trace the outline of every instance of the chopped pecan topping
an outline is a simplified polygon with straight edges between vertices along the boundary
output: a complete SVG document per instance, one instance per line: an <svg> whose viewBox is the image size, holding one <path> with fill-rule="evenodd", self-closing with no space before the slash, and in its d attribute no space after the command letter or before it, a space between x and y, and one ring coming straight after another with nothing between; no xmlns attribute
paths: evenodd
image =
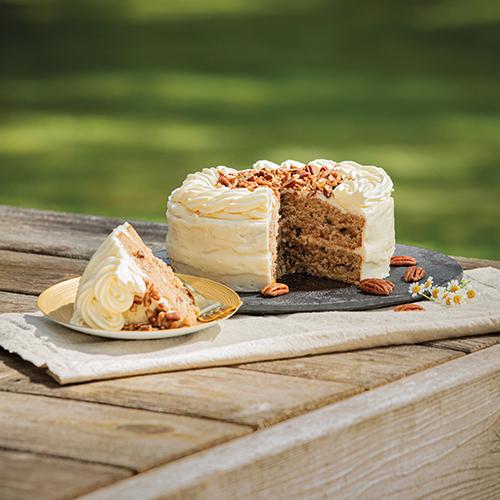
<svg viewBox="0 0 500 500"><path fill-rule="evenodd" d="M271 283L263 288L260 292L262 296L267 297L275 297L281 295L283 295L289 293L289 288L286 284L280 283Z"/></svg>
<svg viewBox="0 0 500 500"><path fill-rule="evenodd" d="M406 282L417 282L424 278L426 274L426 272L422 267L412 266L405 271L405 272L403 276L403 280Z"/></svg>
<svg viewBox="0 0 500 500"><path fill-rule="evenodd" d="M376 278L368 278L361 281L359 285L359 289L364 293L372 295L382 295L387 296L392 294L395 285L392 281Z"/></svg>
<svg viewBox="0 0 500 500"><path fill-rule="evenodd" d="M218 180L215 186L225 186L231 188L244 188L253 191L259 187L270 187L278 197L282 189L291 189L313 195L317 192L322 193L325 197L330 198L333 194L334 188L344 180L340 172L334 169L331 169L326 166L318 167L309 164L304 167L280 168L275 169L265 168L254 170L246 170L232 174L226 174L220 171Z"/></svg>
<svg viewBox="0 0 500 500"><path fill-rule="evenodd" d="M408 304L403 304L398 306L393 309L395 312L414 311L425 311L424 307L418 304L415 304L412 303Z"/></svg>
<svg viewBox="0 0 500 500"><path fill-rule="evenodd" d="M406 256L404 255L402 256L393 256L390 261L390 265L394 267L410 266L414 266L417 262L415 258L410 256Z"/></svg>
<svg viewBox="0 0 500 500"><path fill-rule="evenodd" d="M222 174L219 174L219 178L218 183L224 186L228 187L232 187L232 184L230 180Z"/></svg>

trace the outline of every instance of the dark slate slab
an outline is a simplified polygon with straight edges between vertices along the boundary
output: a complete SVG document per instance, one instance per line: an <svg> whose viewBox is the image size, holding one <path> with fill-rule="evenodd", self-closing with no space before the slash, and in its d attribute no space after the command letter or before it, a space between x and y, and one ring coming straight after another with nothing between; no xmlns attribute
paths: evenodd
<svg viewBox="0 0 500 500"><path fill-rule="evenodd" d="M396 286L391 296L374 296L361 293L357 287L331 280L298 274L284 276L279 281L287 284L291 290L289 294L271 298L264 298L258 292L240 293L243 303L238 313L254 315L320 311L354 311L367 310L391 306L415 301L408 292L409 284L401 280L406 267L391 267L390 280L394 282ZM409 255L415 257L419 266L423 267L427 272L427 276L433 276L435 284L442 285L453 279L460 279L463 274L461 266L453 259L441 253L418 247L397 244L395 255ZM168 263L168 259L164 250L155 254Z"/></svg>

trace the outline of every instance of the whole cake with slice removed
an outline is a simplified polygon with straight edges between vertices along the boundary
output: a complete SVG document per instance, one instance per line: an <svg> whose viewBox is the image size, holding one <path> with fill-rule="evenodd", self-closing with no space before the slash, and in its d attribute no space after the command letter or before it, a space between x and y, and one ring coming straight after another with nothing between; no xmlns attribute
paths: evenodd
<svg viewBox="0 0 500 500"><path fill-rule="evenodd" d="M197 321L197 308L190 293L168 265L154 256L152 252L144 243L130 223L124 223L113 230L91 258L80 280L75 300L72 323L110 331L167 329L195 325Z"/></svg>
<svg viewBox="0 0 500 500"><path fill-rule="evenodd" d="M182 185L170 195L167 210L169 228L167 236L167 252L176 271L204 276L222 282L239 291L256 291L276 281L281 276L288 273L304 273L355 284L366 278L384 278L389 275L389 264L395 248L393 186L391 179L383 169L373 166L365 166L349 161L315 160L307 164L289 160L280 165L267 161L259 161L250 169L240 171L222 166L206 169L188 176Z"/></svg>

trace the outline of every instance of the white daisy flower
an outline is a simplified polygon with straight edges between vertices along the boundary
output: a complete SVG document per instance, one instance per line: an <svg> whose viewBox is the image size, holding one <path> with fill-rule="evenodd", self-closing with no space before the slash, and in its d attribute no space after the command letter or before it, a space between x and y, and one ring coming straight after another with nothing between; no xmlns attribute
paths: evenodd
<svg viewBox="0 0 500 500"><path fill-rule="evenodd" d="M479 294L478 292L471 287L467 287L464 291L465 297L467 301L470 301L476 298Z"/></svg>
<svg viewBox="0 0 500 500"><path fill-rule="evenodd" d="M409 293L411 293L412 297L416 297L422 293L423 293L424 289L422 284L418 282L416 283L412 283L409 287Z"/></svg>
<svg viewBox="0 0 500 500"><path fill-rule="evenodd" d="M425 291L429 291L430 292L433 285L433 277L431 276L429 276L426 280L423 286Z"/></svg>
<svg viewBox="0 0 500 500"><path fill-rule="evenodd" d="M461 286L458 280L451 280L448 285L447 288L447 289L450 293L454 293L459 291L461 288Z"/></svg>
<svg viewBox="0 0 500 500"><path fill-rule="evenodd" d="M443 298L443 296L446 292L446 288L441 286L436 286L438 287L432 287L431 291L430 289L430 294L431 300L433 300L437 302L441 302Z"/></svg>
<svg viewBox="0 0 500 500"><path fill-rule="evenodd" d="M453 300L454 293L450 293L448 292L443 296L442 303L448 306L454 306L455 304Z"/></svg>
<svg viewBox="0 0 500 500"><path fill-rule="evenodd" d="M454 305L462 305L465 303L466 299L466 294L461 290L462 291L455 292L452 299Z"/></svg>

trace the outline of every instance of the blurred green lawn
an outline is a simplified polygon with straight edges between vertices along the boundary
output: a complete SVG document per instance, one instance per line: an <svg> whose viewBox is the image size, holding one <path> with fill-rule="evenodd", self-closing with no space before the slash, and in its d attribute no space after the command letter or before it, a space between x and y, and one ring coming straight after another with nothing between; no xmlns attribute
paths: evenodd
<svg viewBox="0 0 500 500"><path fill-rule="evenodd" d="M219 163L242 168L263 157L277 162L291 157L304 161L318 157L353 160L385 167L395 181L397 240L457 254L500 259L500 4L494 0L379 1L161 0L0 0L0 203L24 206L163 221L167 195L189 172Z"/></svg>

